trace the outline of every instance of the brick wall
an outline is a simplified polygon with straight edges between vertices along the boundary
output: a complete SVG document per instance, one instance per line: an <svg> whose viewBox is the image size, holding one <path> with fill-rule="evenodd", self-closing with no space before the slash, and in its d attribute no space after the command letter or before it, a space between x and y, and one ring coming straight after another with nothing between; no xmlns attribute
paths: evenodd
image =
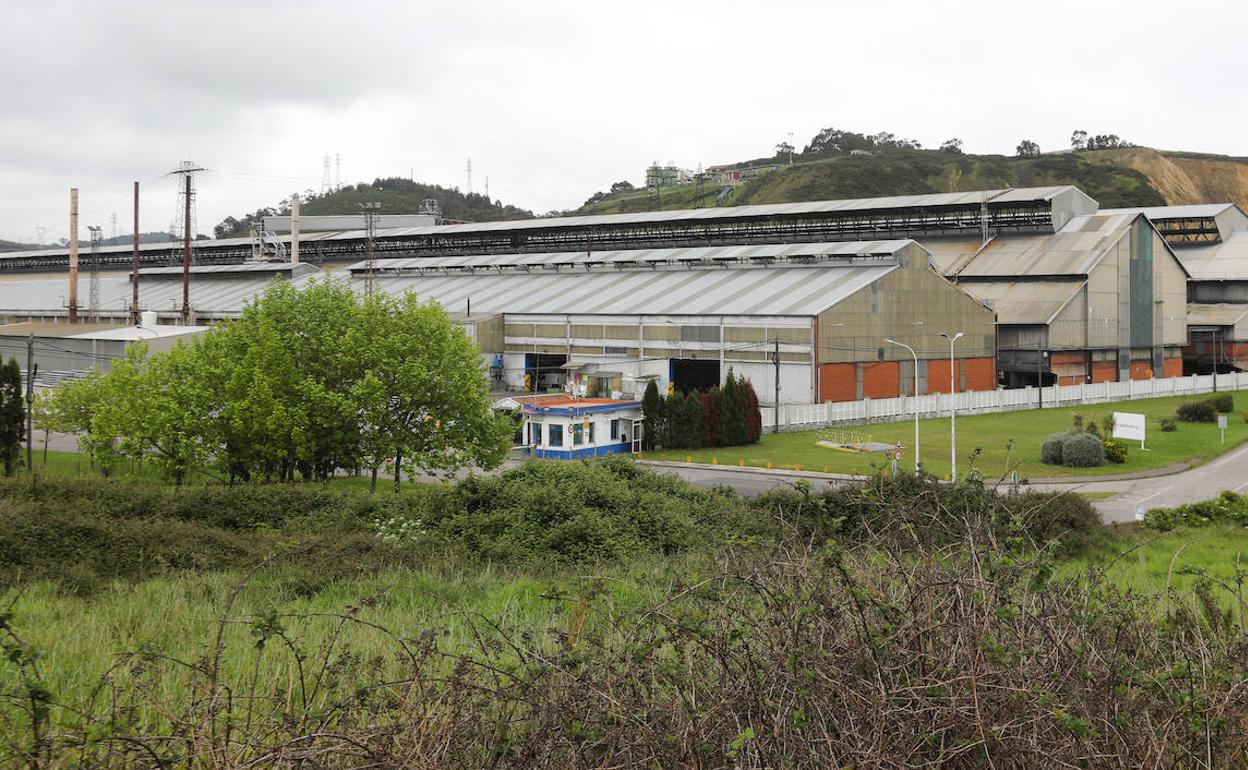
<svg viewBox="0 0 1248 770"><path fill-rule="evenodd" d="M1117 364L1113 361L1094 361L1092 364L1092 377L1091 381L1094 383L1109 382L1115 382L1118 378Z"/></svg>
<svg viewBox="0 0 1248 770"><path fill-rule="evenodd" d="M1136 380L1151 379L1153 375L1152 362L1149 358L1141 360L1132 360L1130 364L1130 380Z"/></svg>
<svg viewBox="0 0 1248 770"><path fill-rule="evenodd" d="M899 381L900 369L898 362L894 361L864 363L862 367L862 396L869 398L892 398L900 395Z"/></svg>
<svg viewBox="0 0 1248 770"><path fill-rule="evenodd" d="M1168 378L1182 376L1183 374L1183 358L1165 358L1163 361L1163 372L1162 377Z"/></svg>
<svg viewBox="0 0 1248 770"><path fill-rule="evenodd" d="M995 362L993 357L965 359L964 363L965 369L965 390L978 391L994 390L997 385Z"/></svg>
<svg viewBox="0 0 1248 770"><path fill-rule="evenodd" d="M851 401L856 400L857 391L856 376L856 365L852 363L834 363L830 364L822 364L819 369L819 391L822 401Z"/></svg>

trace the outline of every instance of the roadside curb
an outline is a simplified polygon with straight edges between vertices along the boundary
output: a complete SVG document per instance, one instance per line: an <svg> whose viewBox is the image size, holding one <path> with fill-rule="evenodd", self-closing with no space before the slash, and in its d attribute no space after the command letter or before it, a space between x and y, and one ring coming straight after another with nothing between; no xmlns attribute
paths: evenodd
<svg viewBox="0 0 1248 770"><path fill-rule="evenodd" d="M640 464L662 468L681 469L679 468L760 475L838 481L866 481L872 476L837 473L825 473L813 471L797 471L777 468L769 469L761 467L643 459L634 461ZM1196 463L1184 462L1153 469L1128 473L1091 476L1037 478L1027 478L1027 486L1046 485L1080 485L1154 478L1180 474L1200 465Z"/></svg>
<svg viewBox="0 0 1248 770"><path fill-rule="evenodd" d="M867 481L871 476L837 473L826 473L811 471L797 471L777 468L769 469L752 466L743 466L673 461L649 460L634 460L639 464L662 468L681 469L692 469L771 476L799 478L808 478L833 481Z"/></svg>

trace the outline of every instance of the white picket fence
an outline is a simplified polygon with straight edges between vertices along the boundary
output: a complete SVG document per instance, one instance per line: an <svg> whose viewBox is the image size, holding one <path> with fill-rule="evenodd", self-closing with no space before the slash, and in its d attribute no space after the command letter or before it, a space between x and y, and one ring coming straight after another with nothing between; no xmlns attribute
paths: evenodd
<svg viewBox="0 0 1248 770"><path fill-rule="evenodd" d="M1196 375L1169 378L1001 390L964 392L953 395L954 405L959 415L1010 411L1111 402L1176 395L1194 395L1222 391L1248 389L1248 371L1216 375L1216 389L1213 375ZM887 422L913 418L916 410L920 417L940 417L950 414L950 394L939 394L816 404L782 405L780 430L785 431L808 430L835 424L871 422ZM764 406L761 410L764 428L770 432L774 423L774 409Z"/></svg>

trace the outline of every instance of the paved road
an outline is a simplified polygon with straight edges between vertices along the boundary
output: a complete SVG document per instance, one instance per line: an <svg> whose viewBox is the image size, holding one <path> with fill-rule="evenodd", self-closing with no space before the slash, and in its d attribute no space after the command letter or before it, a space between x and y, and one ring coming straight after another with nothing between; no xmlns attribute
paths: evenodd
<svg viewBox="0 0 1248 770"><path fill-rule="evenodd" d="M1138 508L1142 512L1154 507L1171 506L1213 498L1223 489L1248 493L1248 443L1211 462L1177 474L1132 480L1098 480L1094 478L1066 483L1035 484L1030 487L1037 491L1111 492L1114 496L1094 503L1106 522L1133 522ZM797 479L805 478L817 489L853 482L844 476L724 467L677 463L655 463L651 466L661 472L672 472L694 485L704 487L727 485L744 494L754 495L776 488L790 488ZM53 433L50 448L65 451L77 451L75 436ZM37 449L42 449L42 433L37 436ZM519 463L509 460L508 466Z"/></svg>
<svg viewBox="0 0 1248 770"><path fill-rule="evenodd" d="M1036 491L1069 491L1091 493L1113 493L1112 497L1096 501L1094 505L1107 523L1135 522L1137 509L1142 512L1154 507L1172 506L1209 499L1225 489L1248 493L1248 444L1211 462L1177 474L1149 478L1125 480L1098 480L1093 478L1071 482L1037 484L1029 487ZM715 468L703 465L655 464L655 470L672 472L694 485L708 487L723 483L743 493L756 494L776 487L787 488L798 478L806 478L818 488L851 482L842 477L829 479L823 475L757 469Z"/></svg>

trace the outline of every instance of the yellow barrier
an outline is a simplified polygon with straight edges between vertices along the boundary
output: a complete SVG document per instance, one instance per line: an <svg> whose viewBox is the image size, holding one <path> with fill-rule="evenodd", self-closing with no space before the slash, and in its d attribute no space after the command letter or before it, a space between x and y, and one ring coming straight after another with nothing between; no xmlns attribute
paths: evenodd
<svg viewBox="0 0 1248 770"><path fill-rule="evenodd" d="M767 469L773 469L773 463L769 460L766 465Z"/></svg>
<svg viewBox="0 0 1248 770"><path fill-rule="evenodd" d="M745 465L743 458L739 458L738 462L738 466L740 467L744 467Z"/></svg>
<svg viewBox="0 0 1248 770"><path fill-rule="evenodd" d="M801 469L800 463L799 465L795 465L794 468L795 471L800 471Z"/></svg>
<svg viewBox="0 0 1248 770"><path fill-rule="evenodd" d="M717 457L712 456L711 464L716 465L718 465L718 461Z"/></svg>
<svg viewBox="0 0 1248 770"><path fill-rule="evenodd" d="M691 455L687 454L686 457L686 463L691 463L692 461Z"/></svg>

